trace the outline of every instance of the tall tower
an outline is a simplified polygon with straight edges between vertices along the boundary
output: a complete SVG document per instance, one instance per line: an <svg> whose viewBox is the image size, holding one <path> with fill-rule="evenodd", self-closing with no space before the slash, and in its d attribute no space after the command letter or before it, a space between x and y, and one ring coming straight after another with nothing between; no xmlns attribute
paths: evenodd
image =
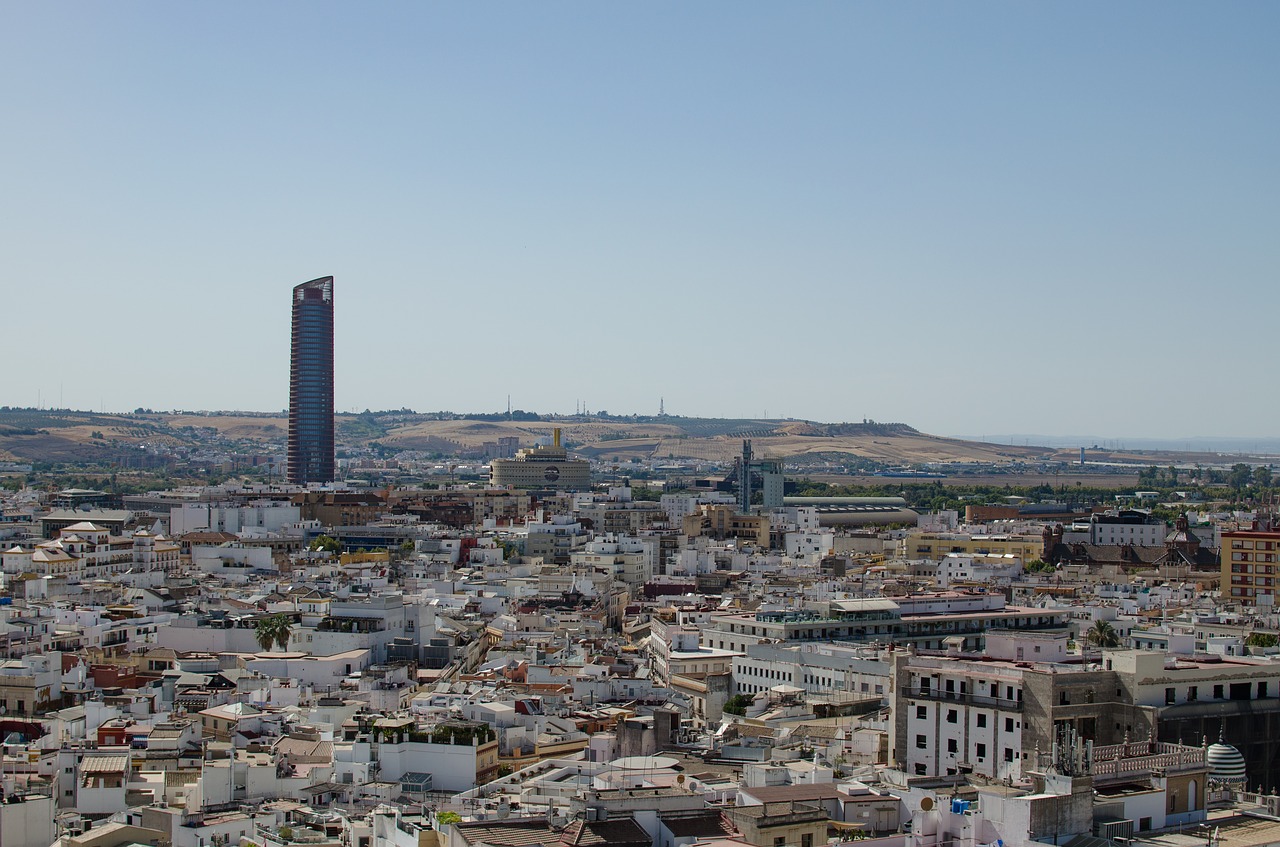
<svg viewBox="0 0 1280 847"><path fill-rule="evenodd" d="M297 484L332 481L335 475L334 420L334 327L333 276L315 279L293 288L292 307L292 330L288 438L288 481Z"/></svg>

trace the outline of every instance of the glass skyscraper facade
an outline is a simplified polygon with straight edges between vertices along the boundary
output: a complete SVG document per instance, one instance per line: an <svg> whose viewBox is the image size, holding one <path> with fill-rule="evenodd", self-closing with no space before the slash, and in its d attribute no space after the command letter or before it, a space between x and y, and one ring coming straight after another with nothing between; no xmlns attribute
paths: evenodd
<svg viewBox="0 0 1280 847"><path fill-rule="evenodd" d="M334 324L333 277L323 277L298 285L293 289L288 441L288 481L297 484L334 481L335 473L334 414Z"/></svg>

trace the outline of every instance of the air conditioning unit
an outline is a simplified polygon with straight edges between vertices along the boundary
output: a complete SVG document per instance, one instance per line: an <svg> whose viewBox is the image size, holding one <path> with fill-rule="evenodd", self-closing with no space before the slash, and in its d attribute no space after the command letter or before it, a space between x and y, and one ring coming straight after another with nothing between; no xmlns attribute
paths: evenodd
<svg viewBox="0 0 1280 847"><path fill-rule="evenodd" d="M1132 838L1134 830L1134 820L1129 819L1125 820L1096 821L1094 827L1094 835L1100 838L1112 839L1123 838Z"/></svg>

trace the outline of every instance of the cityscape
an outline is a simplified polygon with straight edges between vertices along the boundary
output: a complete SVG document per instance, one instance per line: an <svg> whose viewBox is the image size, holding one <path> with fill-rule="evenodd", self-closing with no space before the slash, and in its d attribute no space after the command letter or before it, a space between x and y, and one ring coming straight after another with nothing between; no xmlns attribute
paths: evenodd
<svg viewBox="0 0 1280 847"><path fill-rule="evenodd" d="M439 4L224 3L0 5L0 66L9 82L0 210L6 353L0 381L0 847L1273 847L1280 838L1280 400L1268 386L1280 297L1280 175L1276 4L855 3Z"/></svg>
<svg viewBox="0 0 1280 847"><path fill-rule="evenodd" d="M34 431L7 427L0 548L0 732L5 737L0 833L7 845L360 845L370 847L625 843L706 847L1051 843L1068 839L1271 837L1280 802L1280 640L1272 457L1030 447L932 438L902 423L684 419L666 415L616 417L580 408L561 418L511 409L478 418L409 411L335 415L338 280L329 275L293 287L287 419L229 439L230 429L195 427L194 445L164 435L154 410L96 418L80 455ZM0 422L39 416L70 431L90 412L4 408ZM392 418L417 438L395 446ZM365 439L336 435L358 421Z"/></svg>

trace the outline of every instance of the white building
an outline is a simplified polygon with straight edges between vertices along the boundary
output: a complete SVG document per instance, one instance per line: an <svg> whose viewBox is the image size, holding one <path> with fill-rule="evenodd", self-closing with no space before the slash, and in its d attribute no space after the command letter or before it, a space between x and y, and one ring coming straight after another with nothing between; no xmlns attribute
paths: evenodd
<svg viewBox="0 0 1280 847"><path fill-rule="evenodd" d="M825 694L843 692L865 697L884 697L888 689L890 667L881 649L816 642L790 646L755 644L746 647L745 655L735 657L732 664L735 692L750 695L766 691L780 684L793 686L811 694Z"/></svg>
<svg viewBox="0 0 1280 847"><path fill-rule="evenodd" d="M955 775L967 769L992 779L1022 779L1022 717L1023 669L1007 662L959 662L940 657L920 657L898 653L894 655L894 719L890 725L890 749L903 760L898 763L908 775L933 776Z"/></svg>
<svg viewBox="0 0 1280 847"><path fill-rule="evenodd" d="M186 503L172 507L170 514L170 535L177 536L198 531L223 532L237 535L250 528L271 533L281 533L300 522L300 507L287 503L263 500L246 505L227 503Z"/></svg>

